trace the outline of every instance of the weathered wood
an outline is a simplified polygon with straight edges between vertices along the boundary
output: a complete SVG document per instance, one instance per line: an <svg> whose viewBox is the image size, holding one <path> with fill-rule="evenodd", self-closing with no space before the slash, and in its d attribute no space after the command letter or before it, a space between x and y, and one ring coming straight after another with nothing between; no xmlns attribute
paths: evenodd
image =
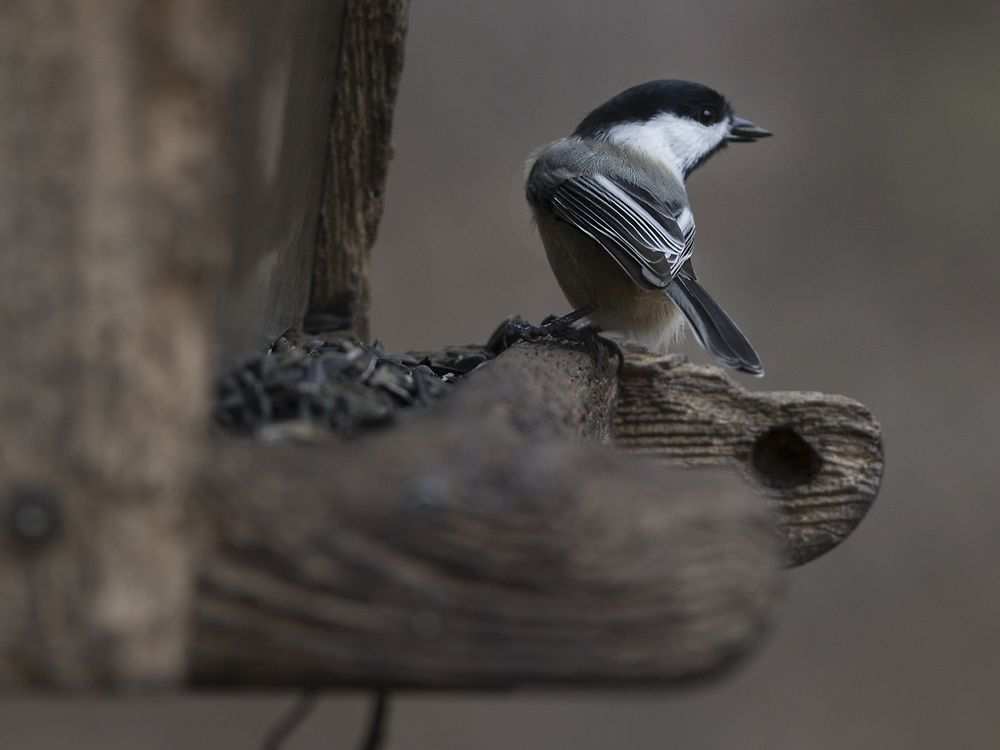
<svg viewBox="0 0 1000 750"><path fill-rule="evenodd" d="M253 40L246 67L229 94L231 136L226 144L227 154L234 156L239 175L234 191L234 255L225 288L221 290L218 321L218 338L223 362L227 364L260 350L284 331L301 325L308 303L326 166L325 160L338 55L346 0L243 0L228 11L238 16Z"/></svg>
<svg viewBox="0 0 1000 750"><path fill-rule="evenodd" d="M605 437L626 451L650 455L671 466L734 466L775 508L785 543L787 564L801 565L841 544L862 520L877 497L884 465L880 426L870 411L858 402L842 396L812 392L748 392L734 383L720 367L691 365L683 355L655 355L635 344L618 340L626 359L617 376L613 426ZM443 362L456 356L489 355L489 350L476 345L420 354Z"/></svg>
<svg viewBox="0 0 1000 750"><path fill-rule="evenodd" d="M719 672L757 643L778 589L779 550L768 510L735 475L725 471L665 471L660 465L579 440L607 434L615 388L614 359L600 369L586 354L547 345L521 345L481 368L446 402L395 430L352 442L277 447L230 439L218 445L221 469L210 478L199 504L209 515L216 540L202 566L192 652L192 679L200 685L366 685L469 688L551 683L617 685L674 682Z"/></svg>
<svg viewBox="0 0 1000 750"><path fill-rule="evenodd" d="M326 179L308 315L321 328L347 328L367 340L370 293L368 277L369 259L384 205L384 190L391 153L391 126L397 90L402 69L409 0L347 0L336 80Z"/></svg>
<svg viewBox="0 0 1000 750"><path fill-rule="evenodd" d="M193 466L202 458L211 369L210 321L213 297L228 262L232 165L226 158L226 94L247 60L246 37L220 1L10 0L0 4L0 308L6 334L0 378L0 517L4 521L0 549L0 685L127 685L174 682L183 677L188 633L193 537L186 532L184 503Z"/></svg>
<svg viewBox="0 0 1000 750"><path fill-rule="evenodd" d="M790 564L802 564L838 545L854 530L876 498L882 476L883 456L880 427L870 411L856 401L840 396L811 392L749 392L737 386L719 368L693 365L678 355L662 357L630 349L620 381L614 432L615 444L631 451L652 455L669 464L691 466L734 465L770 499L778 512Z"/></svg>

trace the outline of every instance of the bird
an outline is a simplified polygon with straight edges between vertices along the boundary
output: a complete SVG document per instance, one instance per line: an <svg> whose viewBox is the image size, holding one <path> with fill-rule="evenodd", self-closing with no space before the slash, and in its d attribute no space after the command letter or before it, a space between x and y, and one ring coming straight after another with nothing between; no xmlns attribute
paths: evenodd
<svg viewBox="0 0 1000 750"><path fill-rule="evenodd" d="M744 334L705 289L695 274L693 259L696 227L685 184L689 175L728 143L752 143L772 134L735 113L727 98L704 84L679 80L654 80L628 88L589 112L571 134L534 151L527 163L526 195L552 271L574 312L560 320L575 321L584 318L596 329L614 331L656 352L666 352L687 322L701 346L724 366L759 377L765 373L760 358Z"/></svg>

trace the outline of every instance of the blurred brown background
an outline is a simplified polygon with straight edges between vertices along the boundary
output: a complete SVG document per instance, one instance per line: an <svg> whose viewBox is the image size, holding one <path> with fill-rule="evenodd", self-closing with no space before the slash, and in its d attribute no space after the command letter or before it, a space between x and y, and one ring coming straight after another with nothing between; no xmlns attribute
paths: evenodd
<svg viewBox="0 0 1000 750"><path fill-rule="evenodd" d="M750 388L840 391L863 401L883 420L888 468L880 499L860 530L838 551L789 575L788 596L768 645L730 679L686 692L420 696L397 698L388 745L391 750L549 748L983 748L1000 746L1000 513L993 433L1000 414L995 378L1000 347L994 327L1000 266L997 171L1000 167L1000 5L992 2L661 2L569 0L475 3L415 1L398 115L388 207L375 253L374 330L390 347L403 348L481 340L505 314L541 315L566 310L529 223L521 195L521 163L531 148L565 134L589 108L628 85L655 77L684 77L712 84L731 97L739 111L777 133L771 141L726 150L694 176L690 190L699 224L698 273L753 339L769 371L765 381L745 381ZM204 698L190 700L0 702L0 749L255 747L287 697ZM287 748L351 748L359 736L364 701L354 694L328 699Z"/></svg>

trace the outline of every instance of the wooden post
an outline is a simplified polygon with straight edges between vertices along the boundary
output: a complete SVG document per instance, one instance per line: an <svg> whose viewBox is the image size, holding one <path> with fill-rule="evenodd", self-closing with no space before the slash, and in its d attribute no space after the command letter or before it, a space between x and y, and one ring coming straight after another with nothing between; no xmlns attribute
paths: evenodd
<svg viewBox="0 0 1000 750"><path fill-rule="evenodd" d="M233 194L233 260L225 285L221 290L217 328L222 362L228 365L258 351L287 330L300 328L308 303L323 193L333 98L346 0L252 0L231 6L230 12L241 15L253 38L245 69L230 94L235 107L226 152L234 158L238 175Z"/></svg>
<svg viewBox="0 0 1000 750"><path fill-rule="evenodd" d="M393 113L402 66L409 0L347 0L336 82L324 195L309 307L310 325L320 330L349 329L362 339L369 338L368 315L370 296L368 277L369 259L384 205L384 190L392 151L390 139Z"/></svg>
<svg viewBox="0 0 1000 750"><path fill-rule="evenodd" d="M203 455L212 361L211 310L230 258L233 162L225 157L230 136L225 96L248 59L246 34L222 1L13 0L0 4L0 266L0 294L6 338L0 377L0 513L5 525L0 555L0 684L125 685L178 682L185 676L195 536L186 524L186 499L192 475Z"/></svg>
<svg viewBox="0 0 1000 750"><path fill-rule="evenodd" d="M237 6L217 0L14 0L0 5L0 204L0 303L8 339L0 372L0 519L8 533L0 541L0 595L7 604L0 628L0 684L114 685L163 684L184 679L191 598L200 532L188 515L192 475L203 470L211 382L218 362L257 349L267 336L300 324L308 303L336 66L356 76L342 107L354 106L369 68L344 66L339 51L346 3L299 0L278 4L255 0ZM381 88L383 159L367 162L374 185L384 182L392 83ZM372 238L377 215L367 210L368 182L341 183L337 194L367 212L361 224ZM399 27L390 71L398 78L403 34ZM366 3L354 3L353 19L365 20Z"/></svg>
<svg viewBox="0 0 1000 750"><path fill-rule="evenodd" d="M220 307L219 326L223 362L230 363L265 346L287 329L300 329L306 316L312 329L351 329L364 339L368 334L368 261L380 218L391 148L392 115L402 67L409 1L405 0L293 0L281 4L256 0L240 8L253 34L253 49L245 76L239 80L234 97L241 116L233 121L233 142L240 177L235 187L235 255Z"/></svg>

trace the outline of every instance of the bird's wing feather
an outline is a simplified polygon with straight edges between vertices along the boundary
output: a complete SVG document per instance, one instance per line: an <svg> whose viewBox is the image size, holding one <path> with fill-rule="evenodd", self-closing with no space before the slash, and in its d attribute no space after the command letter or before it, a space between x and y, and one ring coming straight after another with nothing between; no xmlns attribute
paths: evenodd
<svg viewBox="0 0 1000 750"><path fill-rule="evenodd" d="M552 194L551 205L555 215L588 235L604 248L635 283L645 288L662 289L667 287L692 253L695 233L695 226L689 212L658 200L643 188L623 180L598 174L573 177L561 183Z"/></svg>
<svg viewBox="0 0 1000 750"><path fill-rule="evenodd" d="M765 373L760 359L750 342L728 315L697 281L692 263L688 259L666 292L685 316L700 344L724 365L761 377Z"/></svg>

